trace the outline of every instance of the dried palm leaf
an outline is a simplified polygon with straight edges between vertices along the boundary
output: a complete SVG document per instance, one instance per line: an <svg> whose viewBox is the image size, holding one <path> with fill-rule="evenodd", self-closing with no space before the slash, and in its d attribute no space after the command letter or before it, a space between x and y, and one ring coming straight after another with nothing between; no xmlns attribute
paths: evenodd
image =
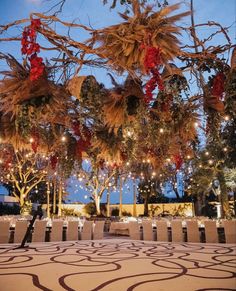
<svg viewBox="0 0 236 291"><path fill-rule="evenodd" d="M235 47L232 53L231 60L231 68L232 70L236 68L236 47Z"/></svg>
<svg viewBox="0 0 236 291"><path fill-rule="evenodd" d="M76 98L80 99L80 95L83 82L84 82L87 77L88 76L74 76L68 83L67 88L71 94L73 96L78 97Z"/></svg>
<svg viewBox="0 0 236 291"><path fill-rule="evenodd" d="M135 115L137 114L137 109L144 95L141 86L139 82L128 77L123 86L116 85L114 89L110 90L108 98L103 107L104 115L104 122L108 128L116 133L122 125L124 125L128 122L130 122L135 119Z"/></svg>
<svg viewBox="0 0 236 291"><path fill-rule="evenodd" d="M11 56L1 55L1 58L5 58L11 70L7 72L2 72L5 77L0 82L0 103L1 111L5 114L11 115L11 119L14 119L19 113L21 107L28 107L34 117L34 122L38 121L53 122L54 118L56 120L60 119L60 123L66 121L68 115L67 110L69 96L63 86L57 85L48 79L46 75L38 80L32 82L29 78L29 72L27 68L22 66Z"/></svg>
<svg viewBox="0 0 236 291"><path fill-rule="evenodd" d="M173 16L168 15L179 8L181 6L178 4L166 7L157 12L153 12L149 5L141 12L139 1L133 1L133 16L129 17L127 15L119 14L125 20L120 24L114 25L95 32L89 42L99 44L97 49L100 56L108 59L110 66L119 72L123 72L126 70L133 72L137 69L145 73L144 62L145 54L145 50L140 47L143 44L161 49L161 57L162 63L168 67L168 62L181 54L180 49L180 43L178 36L182 30L175 23L190 13L188 12L181 13Z"/></svg>

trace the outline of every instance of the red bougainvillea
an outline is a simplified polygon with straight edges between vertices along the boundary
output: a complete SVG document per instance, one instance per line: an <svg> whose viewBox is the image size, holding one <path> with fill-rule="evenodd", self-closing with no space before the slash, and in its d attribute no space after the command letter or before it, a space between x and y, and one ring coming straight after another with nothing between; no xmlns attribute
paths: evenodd
<svg viewBox="0 0 236 291"><path fill-rule="evenodd" d="M51 168L54 170L55 170L58 162L58 157L56 153L55 155L51 156L50 159Z"/></svg>
<svg viewBox="0 0 236 291"><path fill-rule="evenodd" d="M225 73L220 72L218 73L217 73L213 80L212 92L211 90L211 92L213 96L219 97L219 99L222 99L223 98L224 88L225 78L226 78L224 74Z"/></svg>
<svg viewBox="0 0 236 291"><path fill-rule="evenodd" d="M36 40L37 33L37 29L39 29L41 25L41 23L40 19L32 19L31 22L30 26L26 27L23 32L22 37L21 43L22 47L21 50L22 54L27 56L29 59L31 68L30 69L30 79L31 81L36 80L44 73L45 66L42 58L37 56L37 55L40 51L40 47Z"/></svg>
<svg viewBox="0 0 236 291"><path fill-rule="evenodd" d="M159 66L161 65L160 48L158 48L151 46L147 46L143 45L142 44L141 49L145 49L144 67L146 71L146 73L150 74L151 72L152 76L153 77L149 80L145 86L145 102L148 103L152 100L153 96L152 92L154 91L157 86L160 91L164 90L164 85L159 72Z"/></svg>
<svg viewBox="0 0 236 291"><path fill-rule="evenodd" d="M85 152L91 145L91 138L92 136L90 131L86 126L82 126L82 134L81 131L81 127L79 122L75 122L74 124L73 122L72 128L76 136L80 137L78 141L77 142L76 153L78 158L82 158L82 152Z"/></svg>
<svg viewBox="0 0 236 291"><path fill-rule="evenodd" d="M176 156L175 154L173 158L176 168L176 170L179 170L181 167L183 163L183 160L180 154L176 154Z"/></svg>
<svg viewBox="0 0 236 291"><path fill-rule="evenodd" d="M36 153L39 145L39 134L37 130L35 129L33 129L31 133L32 141L31 145L32 149L34 152L35 153Z"/></svg>

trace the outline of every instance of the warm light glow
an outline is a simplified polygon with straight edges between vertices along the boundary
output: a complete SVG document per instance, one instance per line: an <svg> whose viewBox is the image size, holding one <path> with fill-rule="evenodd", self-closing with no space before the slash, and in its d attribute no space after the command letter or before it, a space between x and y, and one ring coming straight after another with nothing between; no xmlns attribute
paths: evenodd
<svg viewBox="0 0 236 291"><path fill-rule="evenodd" d="M35 140L31 137L29 140L30 143L33 143L34 141Z"/></svg>
<svg viewBox="0 0 236 291"><path fill-rule="evenodd" d="M227 151L227 147L224 147L223 150L224 151L226 152Z"/></svg>
<svg viewBox="0 0 236 291"><path fill-rule="evenodd" d="M208 156L209 154L208 150L206 153L205 151L205 155Z"/></svg>
<svg viewBox="0 0 236 291"><path fill-rule="evenodd" d="M64 136L62 136L61 141L64 142L66 141L66 137Z"/></svg>
<svg viewBox="0 0 236 291"><path fill-rule="evenodd" d="M227 121L231 120L230 119L230 118L227 114L225 117L224 115L224 120Z"/></svg>
<svg viewBox="0 0 236 291"><path fill-rule="evenodd" d="M192 157L189 155L187 155L187 159L190 159Z"/></svg>
<svg viewBox="0 0 236 291"><path fill-rule="evenodd" d="M162 129L161 127L159 131L161 132L159 133L161 133L165 132L164 131L163 127Z"/></svg>
<svg viewBox="0 0 236 291"><path fill-rule="evenodd" d="M209 160L208 162L211 166L212 165L214 161L213 160Z"/></svg>

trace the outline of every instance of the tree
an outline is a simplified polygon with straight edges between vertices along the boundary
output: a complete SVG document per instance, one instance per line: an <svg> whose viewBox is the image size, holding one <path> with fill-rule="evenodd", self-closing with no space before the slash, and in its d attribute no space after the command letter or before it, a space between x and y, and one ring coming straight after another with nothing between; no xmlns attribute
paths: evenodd
<svg viewBox="0 0 236 291"><path fill-rule="evenodd" d="M26 150L20 151L15 151L11 146L1 145L1 164L0 164L2 176L1 179L6 182L12 185L13 189L12 194L19 202L21 208L28 199L29 195L31 191L35 190L36 186L46 179L47 173L48 162L39 155L32 152Z"/></svg>

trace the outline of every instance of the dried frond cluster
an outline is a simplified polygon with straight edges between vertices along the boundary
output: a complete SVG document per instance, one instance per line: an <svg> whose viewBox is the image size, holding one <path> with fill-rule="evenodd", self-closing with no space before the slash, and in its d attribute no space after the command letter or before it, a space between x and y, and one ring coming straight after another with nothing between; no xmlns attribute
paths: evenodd
<svg viewBox="0 0 236 291"><path fill-rule="evenodd" d="M135 120L135 115L137 114L137 110L139 106L143 99L144 95L139 80L134 80L128 77L126 81L123 86L115 85L114 89L110 90L107 100L103 106L104 116L104 122L108 128L116 133L123 126L127 123Z"/></svg>
<svg viewBox="0 0 236 291"><path fill-rule="evenodd" d="M168 62L181 54L180 49L180 42L177 36L180 34L181 30L175 23L190 13L186 12L171 16L169 14L178 9L180 5L178 4L166 7L157 12L153 12L152 7L147 6L142 12L139 1L133 1L133 11L134 15L130 17L124 14L120 14L125 21L123 23L111 26L94 32L93 37L90 41L98 44L97 52L104 58L108 59L108 62L111 67L121 73L125 71L133 72L137 69L145 73L144 63L145 53L145 49L142 49L142 45L151 46L161 49L161 60L164 65L168 65Z"/></svg>

